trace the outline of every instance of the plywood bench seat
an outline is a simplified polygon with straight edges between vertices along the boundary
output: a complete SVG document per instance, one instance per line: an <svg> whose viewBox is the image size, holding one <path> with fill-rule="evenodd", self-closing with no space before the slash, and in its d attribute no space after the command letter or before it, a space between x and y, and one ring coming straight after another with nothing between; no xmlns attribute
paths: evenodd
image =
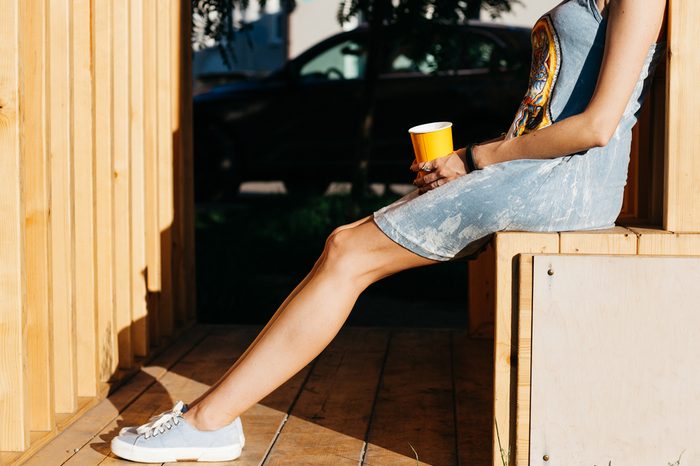
<svg viewBox="0 0 700 466"><path fill-rule="evenodd" d="M653 228L616 226L610 229L560 232L534 232L506 231L496 233L484 251L474 260L469 262L469 308L470 334L494 339L494 416L500 430L498 437L510 440L511 399L515 384L515 353L513 345L518 343L515 337L517 331L513 317L517 311L519 264L520 255L535 254L602 254L625 255L671 255L694 256L700 255L700 233L679 233ZM494 422L494 458L500 459Z"/></svg>

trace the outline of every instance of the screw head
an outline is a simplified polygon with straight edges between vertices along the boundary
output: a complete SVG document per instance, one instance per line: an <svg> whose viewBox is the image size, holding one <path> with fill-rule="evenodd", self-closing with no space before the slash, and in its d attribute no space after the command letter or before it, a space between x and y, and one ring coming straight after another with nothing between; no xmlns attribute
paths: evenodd
<svg viewBox="0 0 700 466"><path fill-rule="evenodd" d="M548 275L550 276L554 275L554 272L552 268L549 268L547 272Z"/></svg>
<svg viewBox="0 0 700 466"><path fill-rule="evenodd" d="M549 461L549 455L546 455L546 453L543 457L544 462L545 461Z"/></svg>

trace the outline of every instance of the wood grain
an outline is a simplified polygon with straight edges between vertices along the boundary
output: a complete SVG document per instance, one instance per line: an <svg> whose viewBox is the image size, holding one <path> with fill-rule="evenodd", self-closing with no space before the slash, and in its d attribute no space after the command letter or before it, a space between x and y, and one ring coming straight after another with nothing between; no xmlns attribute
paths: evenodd
<svg viewBox="0 0 700 466"><path fill-rule="evenodd" d="M23 278L25 271L23 233L24 215L21 196L21 178L19 124L19 83L18 2L13 0L5 0L0 3L0 209L4 220L0 224L0 340L2 347L0 354L0 373L3 389L0 393L0 450L24 450L29 444L27 381L26 366L26 342L24 336L24 326L26 306Z"/></svg>
<svg viewBox="0 0 700 466"><path fill-rule="evenodd" d="M93 34L94 46L93 50L95 105L95 224L96 246L97 319L99 370L99 380L106 383L118 367L118 353L114 317L113 232L112 147L112 101L111 97L112 81L112 2L93 2Z"/></svg>
<svg viewBox="0 0 700 466"><path fill-rule="evenodd" d="M515 426L516 432L515 451L509 455L515 459L515 464L519 466L529 465L530 431L531 358L532 338L532 328L533 308L532 304L533 264L533 255L523 254L520 258L518 303L517 384L517 396L515 402L515 409L516 415Z"/></svg>
<svg viewBox="0 0 700 466"><path fill-rule="evenodd" d="M143 0L129 0L130 21L129 46L130 72L130 150L131 226L131 291L132 295L131 306L132 315L131 334L133 352L134 356L143 357L147 355L149 350L147 291L146 283L147 277L146 248L146 174L144 92L146 78L144 74L144 39Z"/></svg>
<svg viewBox="0 0 700 466"><path fill-rule="evenodd" d="M158 118L157 123L158 158L157 167L159 180L158 189L158 226L160 239L161 283L159 305L159 324L161 335L168 336L172 334L174 325L173 304L172 273L172 233L174 213L173 188L173 148L171 128L171 74L170 61L171 57L170 14L171 0L156 0L156 41L157 47L156 64L156 89Z"/></svg>
<svg viewBox="0 0 700 466"><path fill-rule="evenodd" d="M50 214L46 130L45 85L46 19L45 2L36 0L18 2L20 27L19 58L23 63L19 96L22 110L19 115L21 128L19 135L22 165L22 201L24 205L24 224L26 275L32 279L26 280L26 316L27 346L27 381L29 401L29 429L37 431L51 431L54 426L54 405L52 359L53 344L51 320L49 252L49 218Z"/></svg>
<svg viewBox="0 0 700 466"><path fill-rule="evenodd" d="M184 175L182 179L184 195L183 213L182 213L184 224L183 228L184 254L187 259L185 264L186 300L187 315L189 319L195 318L197 310L196 304L195 237L194 172L193 127L192 102L193 98L192 53L189 36L183 34L182 39L184 43L182 48L184 72L181 85L182 99L182 120L181 131L183 139L183 171ZM183 12L181 16L183 23L182 31L190 31L192 27L192 6L190 2L182 2Z"/></svg>
<svg viewBox="0 0 700 466"><path fill-rule="evenodd" d="M145 194L146 236L145 240L147 269L145 275L147 287L149 338L151 345L157 346L160 342L161 334L159 312L159 295L161 288L161 245L159 223L159 204L158 147L158 115L156 75L157 71L156 60L157 55L156 26L157 18L155 1L143 1L144 59L144 101L143 105L144 117Z"/></svg>
<svg viewBox="0 0 700 466"><path fill-rule="evenodd" d="M538 464L544 455L548 455L552 464L607 464L632 465L673 463L682 455L681 463L694 464L700 461L700 448L696 440L700 427L700 419L691 413L700 412L700 401L696 390L700 361L696 356L700 349L696 331L700 323L697 304L700 300L700 257L660 257L611 255L559 255L555 256L534 256L533 292L531 410L531 456Z"/></svg>
<svg viewBox="0 0 700 466"><path fill-rule="evenodd" d="M626 228L620 226L616 226L610 229L566 232L560 232L560 253L565 254L569 253L574 254L631 254L633 255L637 253L637 237L635 233Z"/></svg>
<svg viewBox="0 0 700 466"><path fill-rule="evenodd" d="M489 447L492 443L493 402L493 340L489 339L472 338L464 330L454 330L452 340L452 358L455 398L455 410L458 464L465 466L489 466L492 462L492 451Z"/></svg>
<svg viewBox="0 0 700 466"><path fill-rule="evenodd" d="M668 7L668 50L667 91L665 187L664 204L664 229L677 232L700 232L700 115L697 110L700 106L700 91L695 84L700 72L700 56L697 52L696 44L700 43L700 30L697 26L697 20L700 16L700 3L670 0Z"/></svg>
<svg viewBox="0 0 700 466"><path fill-rule="evenodd" d="M170 41L171 51L170 56L171 74L171 127L173 167L173 202L174 206L172 232L172 276L173 298L173 310L175 322L183 322L187 320L187 286L185 278L185 250L184 246L185 222L184 210L185 206L184 164L183 151L184 145L182 128L183 120L183 96L182 87L184 74L188 72L185 67L183 48L191 46L185 40L189 34L183 34L183 22L182 18L183 2L173 2L170 6L170 18L171 22L170 33Z"/></svg>
<svg viewBox="0 0 700 466"><path fill-rule="evenodd" d="M450 332L445 330L420 329L396 331L392 337L380 387L370 426L364 463L368 465L399 464L417 464L411 446L416 450L419 464L453 464L457 461L456 452L451 357Z"/></svg>
<svg viewBox="0 0 700 466"><path fill-rule="evenodd" d="M73 151L71 138L72 104L70 100L72 74L71 65L71 2L67 0L50 0L48 22L48 66L50 89L48 97L50 180L50 194L51 288L53 323L55 408L58 413L73 413L77 408L77 380L75 318L73 287L73 259L74 255L72 185Z"/></svg>
<svg viewBox="0 0 700 466"><path fill-rule="evenodd" d="M114 324L117 337L118 368L129 369L133 363L133 356L131 338L131 325L132 321L131 310L132 301L131 292L131 244L130 177L130 111L129 107L130 101L129 90L130 76L129 43L130 37L128 1L112 2L112 67L113 77L112 96L113 126L112 145L113 149L112 164L114 236Z"/></svg>
<svg viewBox="0 0 700 466"><path fill-rule="evenodd" d="M510 427L515 415L512 411L511 401L514 395L516 386L516 373L513 369L511 363L513 356L512 347L517 343L515 340L513 316L517 308L517 303L514 299L517 294L517 278L518 264L516 256L526 253L557 253L559 249L559 235L555 233L528 233L509 231L497 234L495 238L496 270L494 364L494 413L493 438L493 465L500 465L500 448L498 442L500 436L501 445L513 445L515 433ZM496 430L496 423L498 427L498 434Z"/></svg>
<svg viewBox="0 0 700 466"><path fill-rule="evenodd" d="M469 315L469 331L471 336L487 338L493 338L494 326L495 296L495 253L492 241L480 255L474 260L469 261L468 265Z"/></svg>
<svg viewBox="0 0 700 466"><path fill-rule="evenodd" d="M387 349L389 330L383 329L344 328L319 357L296 403L263 465L300 464L357 464L364 449L367 431Z"/></svg>
<svg viewBox="0 0 700 466"><path fill-rule="evenodd" d="M73 106L73 127L82 129L73 132L74 220L75 254L75 265L74 272L77 357L77 383L78 397L93 397L97 395L98 377L97 325L96 268L95 214L94 167L95 147L93 133L94 101L93 97L92 50L84 45L92 40L90 0L74 0L72 4L73 26L72 38L73 50L73 75L72 84Z"/></svg>

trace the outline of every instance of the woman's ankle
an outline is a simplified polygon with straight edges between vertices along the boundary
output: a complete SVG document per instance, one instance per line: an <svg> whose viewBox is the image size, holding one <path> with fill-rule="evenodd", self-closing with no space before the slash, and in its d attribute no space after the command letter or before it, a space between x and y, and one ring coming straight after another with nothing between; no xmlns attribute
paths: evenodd
<svg viewBox="0 0 700 466"><path fill-rule="evenodd" d="M188 424L200 431L211 431L220 429L228 425L232 420L222 416L220 411L215 411L207 410L206 406L203 406L203 403L197 403L196 405L188 409L183 415Z"/></svg>

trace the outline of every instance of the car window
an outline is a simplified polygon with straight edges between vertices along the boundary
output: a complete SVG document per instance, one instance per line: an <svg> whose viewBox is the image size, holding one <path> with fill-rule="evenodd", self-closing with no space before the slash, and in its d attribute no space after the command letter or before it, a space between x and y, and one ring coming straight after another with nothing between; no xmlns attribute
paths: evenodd
<svg viewBox="0 0 700 466"><path fill-rule="evenodd" d="M396 41L390 49L386 59L383 74L396 75L416 75L449 74L465 70L489 68L497 56L497 46L490 38L479 35L449 31L438 33L429 39L412 37Z"/></svg>
<svg viewBox="0 0 700 466"><path fill-rule="evenodd" d="M496 48L496 44L486 37L473 35L469 35L463 47L462 53L463 69L489 68L493 62L494 52Z"/></svg>
<svg viewBox="0 0 700 466"><path fill-rule="evenodd" d="M351 40L346 40L321 52L303 65L300 70L300 77L307 80L312 79L337 80L360 79L364 78L366 62L366 53L364 49L357 41Z"/></svg>

